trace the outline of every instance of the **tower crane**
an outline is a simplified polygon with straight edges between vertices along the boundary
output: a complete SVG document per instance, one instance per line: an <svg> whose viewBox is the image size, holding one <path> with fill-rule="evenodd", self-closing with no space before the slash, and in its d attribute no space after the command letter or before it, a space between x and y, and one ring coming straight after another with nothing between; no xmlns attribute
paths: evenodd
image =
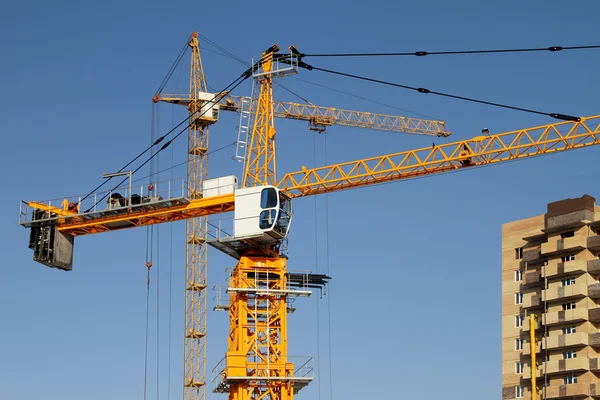
<svg viewBox="0 0 600 400"><path fill-rule="evenodd" d="M214 371L214 391L228 394L231 400L262 399L293 399L295 393L312 380L310 363L294 364L287 353L287 301L289 297L308 295L308 288L325 286L328 277L309 274L300 277L287 271L287 259L281 246L289 231L292 217L292 199L364 186L460 170L592 146L600 144L600 115L485 136L434 146L315 168L302 168L278 178L276 168L274 113L272 90L273 77L295 73L293 48L285 66L275 56L280 49L275 45L264 51L259 68L253 71L258 87L255 121L248 143L241 188L234 177L208 179L206 167L207 127L216 121L211 98L203 97L206 92L199 56L192 46L192 79L203 84L191 82L189 144L188 188L171 185L159 191L133 193L129 189L125 198L113 200L112 194L105 208L98 206L97 196L92 196L93 207L83 207L81 198L65 199L65 203L37 202L22 202L20 224L31 230L29 245L33 250L35 260L51 267L68 270L72 268L74 237L180 220L187 220L186 326L185 373L186 399L205 395L206 382L203 374L206 370L204 353L206 268L206 246L210 244L237 259L239 263L231 273L228 290L230 294L230 326L226 356ZM207 236L207 216L234 211L234 229L232 235L213 237ZM80 206L74 208L66 206L72 202ZM197 39L193 36L191 42L197 44Z"/></svg>
<svg viewBox="0 0 600 400"><path fill-rule="evenodd" d="M319 106L312 104L302 104L293 102L273 101L274 117L289 119L309 121L309 129L321 133L325 132L326 128L333 125L345 126L431 136L442 137L447 137L451 135L451 131L447 128L445 121L414 118L381 114ZM220 111L231 111L239 113L247 113L251 115L255 113L255 108L252 97L228 95L218 101ZM186 106L190 103L188 99L173 95L157 95L154 99L155 103L159 101Z"/></svg>
<svg viewBox="0 0 600 400"><path fill-rule="evenodd" d="M200 115L195 124L188 128L188 182L189 198L195 198L199 193L208 174L208 126L216 122L219 110L239 112L240 120L235 160L242 162L246 161L249 129L252 122L252 117L256 115L255 121L260 125L269 121L258 121L264 114L265 104L253 101L252 97L228 96L221 96L221 100L215 104L206 103L215 99L215 95L208 93L201 58L197 32L193 32L188 42L188 47L191 51L190 80L189 93L183 96L159 93L153 97L153 102L163 102L187 106L190 119ZM207 262L206 238L207 221L204 216L186 221L186 300L185 317L186 323L184 352L185 356L184 386L185 384L185 400L203 400L206 396L205 390L206 378L205 336L206 328L206 300ZM446 137L451 134L443 121L418 119L323 107L286 102L272 102L269 117L304 120L309 122L309 129L323 133L327 127L333 124L432 136ZM209 104L211 109L207 114L203 106ZM262 112L258 113L257 107L263 107Z"/></svg>

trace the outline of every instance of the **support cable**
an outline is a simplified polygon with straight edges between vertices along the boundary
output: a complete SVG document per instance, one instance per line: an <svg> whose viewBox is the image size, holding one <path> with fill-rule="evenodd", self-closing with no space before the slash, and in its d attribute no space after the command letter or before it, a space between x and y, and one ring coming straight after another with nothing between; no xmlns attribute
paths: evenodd
<svg viewBox="0 0 600 400"><path fill-rule="evenodd" d="M365 81L416 91L425 94L432 94L445 97L497 107L530 113L549 116L555 119L579 122L581 118L564 114L556 113L550 113L524 108L486 101L467 97L459 96L441 92L433 91L425 88L408 86L392 82L375 79L328 69L305 65L310 71L312 69L328 73Z"/></svg>
<svg viewBox="0 0 600 400"><path fill-rule="evenodd" d="M332 360L332 352L331 345L332 347L331 332L331 288L329 287L327 291L327 307L328 329L328 352L329 374L329 396L330 400L333 400L333 395ZM326 275L330 277L330 266L329 235L329 194L325 193L325 235L326 263ZM324 141L324 159L325 165L328 165L327 138L325 134Z"/></svg>
<svg viewBox="0 0 600 400"><path fill-rule="evenodd" d="M367 98L354 94L327 86L313 82L300 78L294 76L292 78L300 81L306 83L329 90L349 96L369 102L387 107L419 116L427 118L434 120L439 119L432 116L405 109L375 100Z"/></svg>
<svg viewBox="0 0 600 400"><path fill-rule="evenodd" d="M168 289L169 296L168 319L168 363L167 361L168 367L167 394L167 400L170 400L171 388L171 358L172 336L172 284L173 262L173 224L169 224L170 229L169 248L169 291ZM171 165L173 165L174 159L174 149L175 148L171 147ZM172 107L172 124L174 124L174 110ZM174 176L172 167L171 170L171 182Z"/></svg>
<svg viewBox="0 0 600 400"><path fill-rule="evenodd" d="M213 51L215 53L231 59L236 61L241 64L248 67L250 64L218 44L201 34L197 35L204 41L209 43L222 52L220 53ZM290 89L275 81L272 82L277 86L280 87L308 104L313 104L305 98Z"/></svg>
<svg viewBox="0 0 600 400"><path fill-rule="evenodd" d="M189 117L184 118L179 124L153 143L143 151L130 161L118 170L117 172L121 172L123 171L132 164L153 148L153 147L159 143L181 125L189 120ZM85 196L81 200L81 202L85 200L95 193L97 190L101 188L113 178L111 177L104 180L104 182L93 189Z"/></svg>
<svg viewBox="0 0 600 400"><path fill-rule="evenodd" d="M156 256L157 260L156 267L156 281L157 279L156 288L156 387L157 399L161 398L160 397L160 226L156 226Z"/></svg>
<svg viewBox="0 0 600 400"><path fill-rule="evenodd" d="M149 162L157 155L165 149L176 139L183 133L187 131L188 127L195 123L209 110L208 108L203 111L192 121L191 121L171 139L165 143L162 147L149 157L149 158L131 173L134 174ZM224 92L230 92L234 90L252 74L252 68L244 72L244 73L211 99L207 102L217 103L222 100L225 96ZM190 120L189 116L188 116L176 126L159 138L150 146L118 171L121 172L126 168L155 146L160 143L184 123ZM98 201L84 212L90 212L93 208L107 197L111 191L109 191ZM89 197L98 189L108 182L112 178L109 178L83 198L82 201ZM114 190L122 185L128 178L124 178L120 183L115 186L112 190ZM258 64L263 62L260 61Z"/></svg>
<svg viewBox="0 0 600 400"><path fill-rule="evenodd" d="M153 234L156 229L156 256L157 260L156 265L156 280L157 278L156 287L156 393L157 399L160 398L160 268L160 238L159 234L160 230L160 226L150 225ZM160 168L160 157L156 157L156 159L150 162L150 172L153 174ZM160 130L160 114L158 109L156 113L156 130ZM153 142L156 134L152 132L151 142ZM157 174L157 180L160 181L160 174ZM151 182L148 186L152 186ZM153 103L154 106L157 103Z"/></svg>
<svg viewBox="0 0 600 400"><path fill-rule="evenodd" d="M179 53L176 59L172 65L171 66L165 77L161 83L159 87L155 93L155 95L159 95L167 84L173 73L183 58L186 52L189 47L189 41L192 37L190 36Z"/></svg>
<svg viewBox="0 0 600 400"><path fill-rule="evenodd" d="M149 319L150 297L150 270L152 265L154 236L154 225L146 226L146 265L148 269L147 275L146 312L146 339L144 380L144 400L146 400L148 384L148 354L149 332ZM152 143L154 143L156 130L159 129L157 114L156 105L154 102L152 105L151 120L150 145L150 153L153 157L154 153ZM154 174L154 161L152 161L149 166L150 174ZM133 194L129 193L129 197ZM158 319L157 321L157 329L158 327ZM158 345L157 347L157 355L158 353Z"/></svg>
<svg viewBox="0 0 600 400"><path fill-rule="evenodd" d="M221 50L224 54L226 56L242 64L242 65L249 66L250 64L237 56L223 47L219 45L204 35L198 33L198 35L202 40L207 42L209 43L219 50Z"/></svg>
<svg viewBox="0 0 600 400"><path fill-rule="evenodd" d="M150 273L152 265L152 241L151 237L150 230L147 230L146 235L146 265L147 269L146 292L146 309L145 344L144 371L144 384L143 399L146 400L147 398L148 357L149 329L149 319L150 297Z"/></svg>
<svg viewBox="0 0 600 400"><path fill-rule="evenodd" d="M316 318L317 340L317 366L318 400L321 400L321 366L320 359L321 361L320 344L320 305L319 298L317 298L316 303ZM314 235L315 241L315 267L317 274L319 271L319 262L318 251L319 247L318 232L318 214L317 199L315 195L314 199L315 219L315 231ZM313 135L313 164L316 168L317 163L316 162L316 132Z"/></svg>
<svg viewBox="0 0 600 400"><path fill-rule="evenodd" d="M447 51L443 51L429 52L425 51L407 52L368 53L332 53L310 54L301 54L302 57L369 57L392 56L415 56L420 57L430 55L450 55L473 54L507 53L541 52L542 51L556 52L564 50L575 50L596 49L600 48L600 45L589 45L585 46L552 46L545 48L527 48L505 49L475 50Z"/></svg>
<svg viewBox="0 0 600 400"><path fill-rule="evenodd" d="M188 163L188 161L187 160L171 166L163 169L153 174L138 178L132 181L133 183L138 182L158 174L171 170L171 172L176 168L180 166L184 165ZM234 142L214 150L206 153L208 155L213 154L231 147L235 146L237 143L237 141L234 141ZM170 179L173 180L173 177Z"/></svg>

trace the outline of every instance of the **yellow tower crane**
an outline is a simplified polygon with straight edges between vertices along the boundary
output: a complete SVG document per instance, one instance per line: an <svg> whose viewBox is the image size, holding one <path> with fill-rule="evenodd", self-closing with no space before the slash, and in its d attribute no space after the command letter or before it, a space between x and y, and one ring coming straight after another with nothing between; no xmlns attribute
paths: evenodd
<svg viewBox="0 0 600 400"><path fill-rule="evenodd" d="M363 186L465 169L592 146L600 144L600 116L586 117L576 121L567 121L429 147L310 169L304 168L277 178L275 160L275 131L273 119L272 78L278 74L292 73L293 61L289 67L274 66L274 57L277 47L273 46L264 53L259 68L254 72L261 88L241 188L230 181L222 187L211 187L206 168L207 139L206 128L212 121L202 118L212 101L203 98L204 86L191 86L195 94L190 102L189 152L190 164L195 163L197 171L188 171L188 190L171 185L161 192L140 193L135 201L131 189L126 198L113 201L112 194L105 208L98 207L97 197L92 195L93 207L82 207L80 198L65 199L65 204L76 203L79 207L73 208L50 202L22 202L20 224L31 229L29 245L34 251L34 260L49 266L69 270L72 265L74 237L84 235L187 219L188 244L186 305L193 308L194 314L186 312L186 370L185 374L186 396L204 396L206 386L203 341L205 329L206 247L207 242L240 260L230 276L230 329L226 356L217 371L215 391L229 393L229 399L293 399L295 393L313 378L299 366L293 364L287 354L287 330L286 305L288 296L301 295L310 284L294 286L294 277L286 270L286 257L281 254L280 247L288 232L291 220L291 199ZM206 216L234 210L234 231L231 237L206 239ZM324 277L305 277L317 286L324 285ZM198 73L196 79L202 74L202 67L192 59L192 66ZM190 43L197 45L194 35Z"/></svg>
<svg viewBox="0 0 600 400"><path fill-rule="evenodd" d="M209 101L215 101L215 95L208 93L196 31L187 42L191 53L189 94L183 95L159 93L153 98L153 102L166 102L187 107L190 121L195 121L188 127L188 198L195 199L200 195L203 184L208 175L208 126L216 122L218 118L218 110L239 112L248 125L254 115L254 129L272 129L265 135L250 135L250 140L268 140L271 146L261 143L249 143L250 154L246 154L247 140L244 122L240 125L242 135L238 136L238 150L235 159L245 163L244 186L256 186L260 173L275 176L274 117L309 121L309 129L324 133L327 126L340 125L441 137L448 137L451 133L442 121L402 117L292 103L292 102L272 102L272 84L268 65L273 62L267 57L262 65L264 72L258 79L266 84L259 85L258 102L254 103L252 98L228 95L216 102L215 113L206 113L202 107ZM186 292L184 353L185 357L184 375L185 399L202 400L206 397L206 337L206 325L207 249L206 238L207 220L203 216L187 220L186 227ZM280 50L273 46L267 54ZM264 155L265 162L259 166L258 160L263 160ZM252 154L258 150L265 154ZM273 171L263 171L273 167Z"/></svg>

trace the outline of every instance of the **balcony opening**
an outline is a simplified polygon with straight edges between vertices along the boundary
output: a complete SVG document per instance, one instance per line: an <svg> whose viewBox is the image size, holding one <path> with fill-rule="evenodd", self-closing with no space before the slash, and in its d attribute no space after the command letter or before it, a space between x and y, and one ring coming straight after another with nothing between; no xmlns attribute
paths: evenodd
<svg viewBox="0 0 600 400"><path fill-rule="evenodd" d="M521 247L519 248L515 248L515 260L519 260L522 259L523 255L523 248Z"/></svg>
<svg viewBox="0 0 600 400"><path fill-rule="evenodd" d="M523 398L524 396L524 387L522 386L515 386L515 397L518 398Z"/></svg>
<svg viewBox="0 0 600 400"><path fill-rule="evenodd" d="M524 318L524 316L522 315L518 315L516 316L515 317L515 327L517 328L521 328L523 324Z"/></svg>
<svg viewBox="0 0 600 400"><path fill-rule="evenodd" d="M518 338L516 339L515 340L515 349L516 351L523 350L524 339L522 338Z"/></svg>
<svg viewBox="0 0 600 400"><path fill-rule="evenodd" d="M574 350L570 350L568 351L564 351L563 354L563 359L572 359L577 357L577 352Z"/></svg>
<svg viewBox="0 0 600 400"><path fill-rule="evenodd" d="M562 262L566 262L575 260L575 254L569 254L567 255L561 256L561 260Z"/></svg>
<svg viewBox="0 0 600 400"><path fill-rule="evenodd" d="M564 327L562 329L562 333L563 335L576 333L576 326L572 325L574 326L570 326Z"/></svg>
<svg viewBox="0 0 600 400"><path fill-rule="evenodd" d="M568 279L563 279L561 282L562 287L573 285L575 284L575 278L566 278Z"/></svg>
<svg viewBox="0 0 600 400"><path fill-rule="evenodd" d="M568 232L564 232L560 234L561 238L566 238L575 236L574 235L574 231L566 231Z"/></svg>
<svg viewBox="0 0 600 400"><path fill-rule="evenodd" d="M515 271L515 282L519 282L522 281L522 270L519 270ZM599 257L600 259L600 254Z"/></svg>
<svg viewBox="0 0 600 400"><path fill-rule="evenodd" d="M578 376L574 375L563 376L563 384L567 385L570 384L576 384L577 382L577 377Z"/></svg>
<svg viewBox="0 0 600 400"><path fill-rule="evenodd" d="M522 374L523 374L524 367L524 363L522 362L516 362L515 365L515 373L519 375Z"/></svg>
<svg viewBox="0 0 600 400"><path fill-rule="evenodd" d="M523 300L523 295L520 291L519 293L515 293L515 304L517 305L522 304Z"/></svg>
<svg viewBox="0 0 600 400"><path fill-rule="evenodd" d="M570 303L566 303L562 304L562 309L564 310L568 310L575 309L576 307L576 302L572 302Z"/></svg>

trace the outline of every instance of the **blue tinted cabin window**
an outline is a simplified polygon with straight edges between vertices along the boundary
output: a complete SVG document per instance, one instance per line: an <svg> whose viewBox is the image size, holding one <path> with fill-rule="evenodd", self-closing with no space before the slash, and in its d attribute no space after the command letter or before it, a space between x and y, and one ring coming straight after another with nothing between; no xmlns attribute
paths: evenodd
<svg viewBox="0 0 600 400"><path fill-rule="evenodd" d="M288 231L291 218L291 201L289 197L280 192L279 195L279 204L280 206L278 220L276 225L275 230L282 235L286 236Z"/></svg>
<svg viewBox="0 0 600 400"><path fill-rule="evenodd" d="M270 208L277 207L277 190L274 189L276 188L267 188L262 190L260 194L260 207L264 209L266 208Z"/></svg>
<svg viewBox="0 0 600 400"><path fill-rule="evenodd" d="M269 209L271 210L266 210L261 212L260 217L260 221L259 223L260 229L271 229L274 225L277 213L275 209Z"/></svg>

